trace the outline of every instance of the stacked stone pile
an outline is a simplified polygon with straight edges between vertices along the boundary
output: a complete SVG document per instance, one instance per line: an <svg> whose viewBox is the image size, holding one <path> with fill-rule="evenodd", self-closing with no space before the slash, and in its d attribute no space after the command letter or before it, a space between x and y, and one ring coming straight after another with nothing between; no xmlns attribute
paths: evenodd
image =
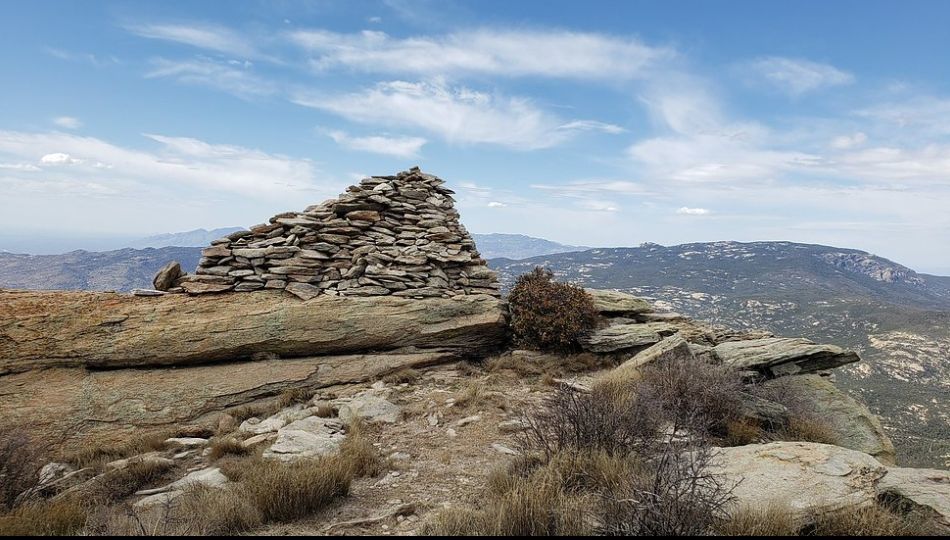
<svg viewBox="0 0 950 540"><path fill-rule="evenodd" d="M177 275L168 291L195 294L233 290L239 292L267 289L283 289L306 300L320 294L352 296L450 297L469 294L500 296L498 280L480 256L473 240L459 221L452 194L441 179L414 168L396 175L366 178L339 197L297 212L282 213L262 224L215 241L204 250L195 275Z"/></svg>

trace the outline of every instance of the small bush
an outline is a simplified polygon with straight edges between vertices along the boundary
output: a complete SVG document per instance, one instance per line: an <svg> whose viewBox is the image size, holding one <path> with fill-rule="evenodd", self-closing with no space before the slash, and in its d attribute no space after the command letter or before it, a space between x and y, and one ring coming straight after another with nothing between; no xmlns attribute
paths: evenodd
<svg viewBox="0 0 950 540"><path fill-rule="evenodd" d="M742 446L755 443L761 441L765 434L763 430L754 422L743 419L731 419L726 424L726 431L724 443L728 446Z"/></svg>
<svg viewBox="0 0 950 540"><path fill-rule="evenodd" d="M26 430L15 426L0 427L0 511L10 509L16 505L19 496L37 484L40 470L48 461L46 454L46 449L36 443Z"/></svg>
<svg viewBox="0 0 950 540"><path fill-rule="evenodd" d="M27 503L5 514L0 515L0 536L71 536L79 534L85 526L87 519L87 511L85 506L77 500L68 498L52 502L48 501L36 501Z"/></svg>
<svg viewBox="0 0 950 540"><path fill-rule="evenodd" d="M597 321L597 313L591 297L581 287L554 282L552 272L537 267L531 272L523 275L518 278L508 297L511 315L511 325L516 342L523 347L556 352L571 352L579 349L578 338L594 328Z"/></svg>

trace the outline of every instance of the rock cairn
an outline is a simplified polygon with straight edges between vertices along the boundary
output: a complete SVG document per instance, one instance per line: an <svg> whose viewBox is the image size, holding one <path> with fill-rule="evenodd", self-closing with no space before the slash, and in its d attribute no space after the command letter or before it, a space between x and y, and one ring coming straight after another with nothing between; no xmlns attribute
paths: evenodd
<svg viewBox="0 0 950 540"><path fill-rule="evenodd" d="M282 213L261 224L217 240L204 250L195 275L177 275L168 291L195 294L230 291L242 292L266 289L283 289L303 299L308 299L321 294L352 296L448 297L470 294L501 295L497 278L480 256L473 240L459 221L459 215L454 206L453 191L445 187L443 180L414 168L396 175L366 178L339 197L297 212Z"/></svg>

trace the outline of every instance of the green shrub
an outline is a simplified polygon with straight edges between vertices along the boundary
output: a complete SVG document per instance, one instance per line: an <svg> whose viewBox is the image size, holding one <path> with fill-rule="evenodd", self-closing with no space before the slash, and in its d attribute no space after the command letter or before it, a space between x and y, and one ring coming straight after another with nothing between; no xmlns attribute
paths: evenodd
<svg viewBox="0 0 950 540"><path fill-rule="evenodd" d="M508 297L511 314L511 325L517 345L529 348L557 352L571 352L579 349L578 338L595 327L597 315L592 298L581 288L574 285L554 282L552 272L538 267L531 272L520 276Z"/></svg>

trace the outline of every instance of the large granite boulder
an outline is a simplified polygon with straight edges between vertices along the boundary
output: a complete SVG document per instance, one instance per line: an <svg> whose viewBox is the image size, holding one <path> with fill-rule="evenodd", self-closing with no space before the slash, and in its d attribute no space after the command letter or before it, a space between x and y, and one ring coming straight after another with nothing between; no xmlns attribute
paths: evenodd
<svg viewBox="0 0 950 540"><path fill-rule="evenodd" d="M895 448L885 432L878 417L873 414L863 405L837 388L828 378L815 375L805 375L778 378L764 383L765 389L775 389L775 394L794 396L795 400L805 402L814 412L832 430L837 445L872 455L885 465L895 465Z"/></svg>
<svg viewBox="0 0 950 540"><path fill-rule="evenodd" d="M773 443L716 449L710 470L729 485L734 485L735 506L763 507L771 502L788 506L798 519L804 522L822 513L859 508L873 504L877 497L876 484L887 472L886 468L874 458L861 452L825 444L802 442L777 442Z"/></svg>
<svg viewBox="0 0 950 540"><path fill-rule="evenodd" d="M724 364L740 370L753 371L769 378L790 375L809 373L833 368L860 361L858 354L832 345L820 345L803 338L786 338L772 337L739 341L730 341L718 344L714 349L715 356Z"/></svg>
<svg viewBox="0 0 950 540"><path fill-rule="evenodd" d="M454 351L461 357L502 347L507 335L506 311L499 299L484 295L467 295L449 299L367 298L320 296L304 302L278 291L193 297L182 295L139 297L111 293L22 291L0 291L0 375L40 368L82 366L104 368L186 365L248 359L261 355L276 355L283 358L393 350L406 347Z"/></svg>

